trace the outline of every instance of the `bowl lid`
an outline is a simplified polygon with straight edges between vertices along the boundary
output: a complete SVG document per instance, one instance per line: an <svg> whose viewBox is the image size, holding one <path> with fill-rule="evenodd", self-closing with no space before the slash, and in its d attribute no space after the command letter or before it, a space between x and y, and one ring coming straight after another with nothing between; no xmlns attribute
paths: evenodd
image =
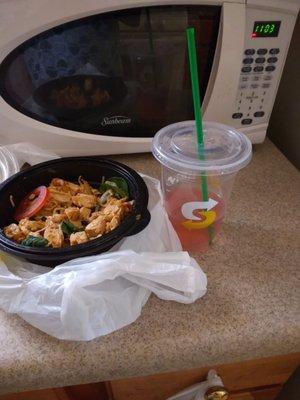
<svg viewBox="0 0 300 400"><path fill-rule="evenodd" d="M242 133L228 126L212 122L203 122L204 147L199 149L198 148L196 136L195 121L185 121L167 126L158 131L153 140L152 149L154 157L165 166L179 172L188 173L204 173L210 175L216 175L236 172L248 164L251 158L252 150L252 146L250 140Z"/></svg>
<svg viewBox="0 0 300 400"><path fill-rule="evenodd" d="M0 147L0 183L7 179L8 178L12 175L16 173L20 170L18 161L14 154L5 147Z"/></svg>

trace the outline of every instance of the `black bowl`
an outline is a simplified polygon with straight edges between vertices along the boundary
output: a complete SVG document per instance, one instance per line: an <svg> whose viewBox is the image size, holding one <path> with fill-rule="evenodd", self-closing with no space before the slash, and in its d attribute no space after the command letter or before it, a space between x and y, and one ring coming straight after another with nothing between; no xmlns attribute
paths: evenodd
<svg viewBox="0 0 300 400"><path fill-rule="evenodd" d="M98 157L71 157L57 159L38 164L14 175L0 185L0 201L1 207L0 228L14 222L13 215L15 209L11 203L10 199L12 195L16 206L25 195L36 187L49 184L52 178L59 177L76 183L80 175L96 187L101 181L102 175L106 178L117 176L124 178L129 185L130 198L134 200L134 206L132 211L117 228L101 237L79 245L66 247L61 249L53 248L30 248L17 243L9 239L0 230L0 249L16 256L22 257L31 262L51 267L75 258L97 254L107 251L123 238L138 233L146 227L150 220L150 214L147 209L148 201L148 192L147 187L140 175L126 165L110 160Z"/></svg>

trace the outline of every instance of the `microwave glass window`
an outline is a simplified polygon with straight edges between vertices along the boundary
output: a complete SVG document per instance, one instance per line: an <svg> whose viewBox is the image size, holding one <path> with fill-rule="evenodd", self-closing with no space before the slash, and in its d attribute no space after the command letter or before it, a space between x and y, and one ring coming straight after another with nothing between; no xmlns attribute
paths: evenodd
<svg viewBox="0 0 300 400"><path fill-rule="evenodd" d="M196 32L201 96L204 97L209 78L214 56L220 20L220 6L160 6L132 9L95 15L57 26L30 39L19 46L5 58L0 67L0 93L6 102L19 111L32 118L54 126L87 133L135 137L152 137L163 125L193 118L192 96L187 55L186 35L185 31L188 26L195 26Z"/></svg>

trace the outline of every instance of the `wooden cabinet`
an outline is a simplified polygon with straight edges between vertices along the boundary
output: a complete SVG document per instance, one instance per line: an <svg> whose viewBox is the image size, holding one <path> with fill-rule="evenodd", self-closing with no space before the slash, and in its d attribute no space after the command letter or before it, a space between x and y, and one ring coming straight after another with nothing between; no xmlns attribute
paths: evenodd
<svg viewBox="0 0 300 400"><path fill-rule="evenodd" d="M0 396L0 400L111 400L108 394L109 388L107 391L107 383L100 383L73 386L62 388L48 389L19 393Z"/></svg>
<svg viewBox="0 0 300 400"><path fill-rule="evenodd" d="M300 363L300 354L295 353L289 355L253 360L238 363L219 365L190 370L169 373L143 377L111 381L110 385L113 400L163 400L185 388L205 379L209 369L214 368L222 379L230 394L230 399L235 400L261 400L274 399L279 391L281 386L288 378Z"/></svg>
<svg viewBox="0 0 300 400"><path fill-rule="evenodd" d="M279 393L281 389L281 385L277 385L277 386L261 389L254 389L250 391L245 391L238 393L233 394L230 396L230 400L274 400Z"/></svg>
<svg viewBox="0 0 300 400"><path fill-rule="evenodd" d="M300 363L300 353L295 353L287 355L254 360L237 363L211 366L197 369L179 371L142 377L138 377L116 380L94 384L76 386L57 389L53 389L0 396L0 400L165 400L170 396L189 386L202 381L206 379L207 372L211 369L215 369L222 379L230 394L229 400L274 400L281 389L283 383L285 382Z"/></svg>

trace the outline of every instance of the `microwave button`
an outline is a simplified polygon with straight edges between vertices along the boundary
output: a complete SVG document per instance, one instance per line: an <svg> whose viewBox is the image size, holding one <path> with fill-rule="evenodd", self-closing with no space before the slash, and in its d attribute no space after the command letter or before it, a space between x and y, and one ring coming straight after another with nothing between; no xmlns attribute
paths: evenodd
<svg viewBox="0 0 300 400"><path fill-rule="evenodd" d="M265 111L258 111L254 113L254 117L263 117L265 113L263 112Z"/></svg>
<svg viewBox="0 0 300 400"><path fill-rule="evenodd" d="M261 76L257 75L259 76L256 75L252 77L252 80L255 81L259 81L261 78Z"/></svg>
<svg viewBox="0 0 300 400"><path fill-rule="evenodd" d="M273 76L272 78L272 75L265 75L263 79L266 81L268 81L272 80Z"/></svg>
<svg viewBox="0 0 300 400"><path fill-rule="evenodd" d="M274 71L275 70L275 66L271 65L269 65L265 67L265 70L269 72Z"/></svg>
<svg viewBox="0 0 300 400"><path fill-rule="evenodd" d="M270 83L263 83L262 86L262 88L269 88L270 87Z"/></svg>
<svg viewBox="0 0 300 400"><path fill-rule="evenodd" d="M257 54L259 55L263 55L267 53L267 49L263 48L261 48L257 50Z"/></svg>
<svg viewBox="0 0 300 400"><path fill-rule="evenodd" d="M241 71L244 73L246 73L251 72L252 68L248 66L246 67L242 67Z"/></svg>
<svg viewBox="0 0 300 400"><path fill-rule="evenodd" d="M233 119L238 119L242 118L243 114L241 113L236 113L232 114L232 116Z"/></svg>
<svg viewBox="0 0 300 400"><path fill-rule="evenodd" d="M248 118L246 119L244 119L240 122L244 125L248 125L252 123L252 119Z"/></svg>
<svg viewBox="0 0 300 400"><path fill-rule="evenodd" d="M258 64L261 64L265 62L265 58L263 57L260 57L256 58L255 62Z"/></svg>
<svg viewBox="0 0 300 400"><path fill-rule="evenodd" d="M251 84L251 88L254 89L258 88L259 86L259 84L258 84L254 83L256 84Z"/></svg>
<svg viewBox="0 0 300 400"><path fill-rule="evenodd" d="M244 82L248 81L249 77L250 76L246 76L242 75L241 77L241 81Z"/></svg>
<svg viewBox="0 0 300 400"><path fill-rule="evenodd" d="M246 58L243 60L243 64L249 64L253 63L254 59L252 58Z"/></svg>
<svg viewBox="0 0 300 400"><path fill-rule="evenodd" d="M246 55L251 55L255 54L255 49L246 49L244 53Z"/></svg>
<svg viewBox="0 0 300 400"><path fill-rule="evenodd" d="M269 53L272 54L277 54L281 51L280 50L279 48L274 48L270 49Z"/></svg>
<svg viewBox="0 0 300 400"><path fill-rule="evenodd" d="M276 57L269 57L267 60L268 63L274 63L278 61L278 58Z"/></svg>
<svg viewBox="0 0 300 400"><path fill-rule="evenodd" d="M248 85L244 83L240 85L239 88L241 90L248 88Z"/></svg>
<svg viewBox="0 0 300 400"><path fill-rule="evenodd" d="M263 67L261 66L256 66L255 68L254 66L254 71L257 72L262 72L263 71Z"/></svg>

